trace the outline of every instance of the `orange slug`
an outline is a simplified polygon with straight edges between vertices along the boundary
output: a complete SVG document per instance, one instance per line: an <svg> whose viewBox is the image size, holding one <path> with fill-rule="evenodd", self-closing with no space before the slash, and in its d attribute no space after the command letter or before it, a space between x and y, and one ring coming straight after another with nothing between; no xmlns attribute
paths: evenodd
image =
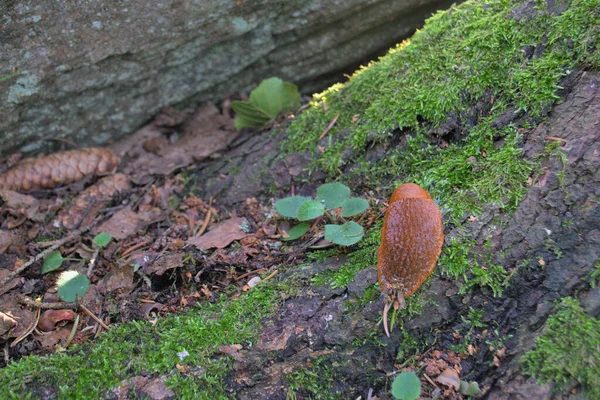
<svg viewBox="0 0 600 400"><path fill-rule="evenodd" d="M395 309L404 308L404 298L412 295L433 272L441 251L444 239L441 214L438 207L425 190L415 183L407 183L396 188L390 199L383 226L381 244L378 250L378 279L380 287L386 298L383 314L384 329L388 337L390 336L387 324L387 314L392 303Z"/></svg>

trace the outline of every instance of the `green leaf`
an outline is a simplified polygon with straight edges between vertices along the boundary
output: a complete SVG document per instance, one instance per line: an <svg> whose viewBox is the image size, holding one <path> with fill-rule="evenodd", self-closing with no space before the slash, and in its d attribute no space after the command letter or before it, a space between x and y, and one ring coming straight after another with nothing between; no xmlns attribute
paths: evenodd
<svg viewBox="0 0 600 400"><path fill-rule="evenodd" d="M298 209L298 215L297 219L301 221L306 221L311 220L323 215L325 211L325 207L320 201L314 200L310 200L301 205Z"/></svg>
<svg viewBox="0 0 600 400"><path fill-rule="evenodd" d="M402 400L414 400L420 397L421 391L421 385L420 381L414 372L403 372L397 376L394 380L392 384L391 392L393 396L397 399Z"/></svg>
<svg viewBox="0 0 600 400"><path fill-rule="evenodd" d="M348 246L352 245L358 242L364 235L364 230L362 226L358 224L353 221L349 221L342 225L338 225L328 224L325 227L325 239L330 241L339 245Z"/></svg>
<svg viewBox="0 0 600 400"><path fill-rule="evenodd" d="M231 104L232 109L236 112L236 117L234 123L237 130L246 127L262 127L269 121L277 117L282 110L287 110L297 108L300 104L300 94L294 84L284 82L278 78L274 77L262 81L260 85L254 89L250 95L249 101L233 101Z"/></svg>
<svg viewBox="0 0 600 400"><path fill-rule="evenodd" d="M90 282L87 277L75 271L66 271L61 273L57 281L58 293L61 300L68 302L76 302L78 297L83 297L86 292Z"/></svg>
<svg viewBox="0 0 600 400"><path fill-rule="evenodd" d="M65 259L63 258L61 253L57 250L49 254L45 259L44 263L42 267L42 274L50 272L59 268L62 264Z"/></svg>
<svg viewBox="0 0 600 400"><path fill-rule="evenodd" d="M350 217L361 213L365 211L369 206L368 202L361 198L350 198L345 201L341 206L342 208L342 212L341 217Z"/></svg>
<svg viewBox="0 0 600 400"><path fill-rule="evenodd" d="M298 208L303 204L307 202L312 200L311 198L302 196L293 196L287 198L281 199L276 202L275 206L278 213L285 217L293 218L298 219Z"/></svg>
<svg viewBox="0 0 600 400"><path fill-rule="evenodd" d="M234 123L236 129L241 129L245 127L254 128L258 128L264 126L271 118L251 103L243 101L233 101L231 104L232 109L236 112L236 117Z"/></svg>
<svg viewBox="0 0 600 400"><path fill-rule="evenodd" d="M112 237L109 233L103 232L96 235L93 239L94 244L98 247L102 248L108 245L112 239Z"/></svg>
<svg viewBox="0 0 600 400"><path fill-rule="evenodd" d="M284 82L280 79L276 77L272 77L262 81L260 85L251 92L249 102L255 106L272 119L276 118L282 110L287 110L297 108L300 103L300 94L297 89L296 85Z"/></svg>
<svg viewBox="0 0 600 400"><path fill-rule="evenodd" d="M331 210L335 208L340 207L350 196L350 189L346 186L338 182L333 183L327 183L320 186L317 190L317 200L321 200L325 202L326 207Z"/></svg>
<svg viewBox="0 0 600 400"><path fill-rule="evenodd" d="M481 393L481 391L479 387L477 382L473 381L472 382L460 381L460 393L465 395L468 396L475 396Z"/></svg>
<svg viewBox="0 0 600 400"><path fill-rule="evenodd" d="M290 236L286 238L282 238L282 240L287 241L289 241L297 239L304 235L310 228L312 224L308 222L304 222L297 225L290 229L287 233Z"/></svg>

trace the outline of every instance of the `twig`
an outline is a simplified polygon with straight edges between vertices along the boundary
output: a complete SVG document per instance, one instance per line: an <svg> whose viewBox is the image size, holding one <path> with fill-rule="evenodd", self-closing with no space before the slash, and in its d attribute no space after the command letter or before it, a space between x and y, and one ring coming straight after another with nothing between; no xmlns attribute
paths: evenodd
<svg viewBox="0 0 600 400"><path fill-rule="evenodd" d="M568 140L561 138L552 136L548 136L544 138L546 140L557 141L565 143L569 142L568 141Z"/></svg>
<svg viewBox="0 0 600 400"><path fill-rule="evenodd" d="M53 245L32 258L21 266L9 273L4 278L0 279L0 288L4 285L27 268L36 262L45 257L64 244L69 242L79 237L86 232L92 227L93 223L85 227L76 231L67 237L59 240L53 244Z"/></svg>
<svg viewBox="0 0 600 400"><path fill-rule="evenodd" d="M78 229L85 219L87 218L96 202L97 202L97 198L93 197L76 224L73 229Z"/></svg>
<svg viewBox="0 0 600 400"><path fill-rule="evenodd" d="M209 206L208 211L202 226L201 227L198 231L195 236L199 236L202 235L207 228L208 224L209 224L212 213L212 197L209 202Z"/></svg>
<svg viewBox="0 0 600 400"><path fill-rule="evenodd" d="M130 247L121 254L121 258L125 257L126 256L137 249L146 245L150 243L147 241L143 241L139 243Z"/></svg>
<svg viewBox="0 0 600 400"><path fill-rule="evenodd" d="M276 270L274 271L268 276L266 278L262 280L263 282L268 280L274 277L279 271L280 270Z"/></svg>
<svg viewBox="0 0 600 400"><path fill-rule="evenodd" d="M64 348L67 348L73 339L76 333L79 323L80 318L79 314L76 314L76 315L73 327L70 334L65 343Z"/></svg>
<svg viewBox="0 0 600 400"><path fill-rule="evenodd" d="M17 345L17 344L23 340L32 333L37 326L38 323L40 318L41 313L41 309L39 308L35 310L34 319L31 324L24 333L13 341L10 346L11 348Z"/></svg>
<svg viewBox="0 0 600 400"><path fill-rule="evenodd" d="M238 281L250 275L262 272L266 270L266 268L261 268L259 269L245 273L235 278L233 278L237 281Z"/></svg>
<svg viewBox="0 0 600 400"><path fill-rule="evenodd" d="M319 138L318 140L320 141L330 130L334 125L338 119L339 118L339 114L337 114L333 119L322 133Z"/></svg>
<svg viewBox="0 0 600 400"><path fill-rule="evenodd" d="M440 389L438 385L426 374L424 374L424 376L429 382L431 384L438 389Z"/></svg>
<svg viewBox="0 0 600 400"><path fill-rule="evenodd" d="M89 262L89 265L87 273L87 277L90 278L91 276L96 262L100 249L101 248L97 247L94 252L92 257Z"/></svg>
<svg viewBox="0 0 600 400"><path fill-rule="evenodd" d="M21 294L17 294L17 300L21 303L28 306L39 309L50 309L54 310L63 309L76 309L78 306L78 304L74 302L61 302L49 303L37 302Z"/></svg>
<svg viewBox="0 0 600 400"><path fill-rule="evenodd" d="M80 308L84 311L97 322L105 329L108 330L110 330L109 326L106 325L102 320L97 317L86 307L82 304L79 304Z"/></svg>

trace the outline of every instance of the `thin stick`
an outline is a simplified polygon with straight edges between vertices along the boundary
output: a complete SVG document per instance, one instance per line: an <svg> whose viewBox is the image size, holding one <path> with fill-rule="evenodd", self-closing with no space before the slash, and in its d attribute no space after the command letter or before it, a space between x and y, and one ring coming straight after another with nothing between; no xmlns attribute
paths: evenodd
<svg viewBox="0 0 600 400"><path fill-rule="evenodd" d="M569 142L568 141L568 140L561 138L552 136L548 136L544 138L546 140L557 141L565 143Z"/></svg>
<svg viewBox="0 0 600 400"><path fill-rule="evenodd" d="M259 273L267 270L265 269L267 268L261 268L259 269L245 273L235 278L233 278L237 281L238 281L253 274Z"/></svg>
<svg viewBox="0 0 600 400"><path fill-rule="evenodd" d="M319 138L318 140L321 140L330 130L334 125L338 119L339 118L339 114L337 114L333 119L322 133Z"/></svg>
<svg viewBox="0 0 600 400"><path fill-rule="evenodd" d="M87 277L90 278L92 274L97 258L99 254L100 249L99 247L95 249L95 250L92 257L89 262L89 265L87 273Z"/></svg>
<svg viewBox="0 0 600 400"><path fill-rule="evenodd" d="M73 339L76 333L79 323L80 318L79 314L76 314L76 315L73 327L69 336L67 339L67 340L64 347L67 348Z"/></svg>
<svg viewBox="0 0 600 400"><path fill-rule="evenodd" d="M102 320L97 317L86 307L82 304L79 304L80 307L91 317L103 327L104 329L109 330L110 330L109 326L106 325Z"/></svg>
<svg viewBox="0 0 600 400"><path fill-rule="evenodd" d="M126 256L137 249L146 245L149 244L148 241L143 241L139 243L136 243L138 244L132 246L126 250L121 254L121 258L125 257Z"/></svg>
<svg viewBox="0 0 600 400"><path fill-rule="evenodd" d="M21 294L17 294L17 300L21 303L28 306L39 309L50 309L54 310L63 309L76 309L78 306L78 304L74 302L61 302L49 303L37 302Z"/></svg>
<svg viewBox="0 0 600 400"><path fill-rule="evenodd" d="M18 275L27 268L36 262L45 257L61 246L79 237L86 232L91 228L93 224L91 224L81 229L76 231L67 237L59 240L53 244L53 245L32 258L21 266L9 273L4 278L0 279L0 288L4 285L9 281Z"/></svg>
<svg viewBox="0 0 600 400"><path fill-rule="evenodd" d="M268 276L264 279L263 278L263 282L268 280L274 277L279 271L280 270L276 270L274 271Z"/></svg>
<svg viewBox="0 0 600 400"><path fill-rule="evenodd" d="M31 324L24 333L13 341L10 346L11 348L15 346L20 342L23 340L32 333L37 326L38 323L40 318L41 313L41 309L37 308L35 312L34 319Z"/></svg>
<svg viewBox="0 0 600 400"><path fill-rule="evenodd" d="M424 376L429 382L431 384L438 389L440 389L438 385L426 374L424 374Z"/></svg>
<svg viewBox="0 0 600 400"><path fill-rule="evenodd" d="M212 198L209 202L209 206L208 211L202 226L201 227L196 234L196 236L198 236L202 235L207 228L208 224L209 224L212 213L212 206L211 208L212 202Z"/></svg>

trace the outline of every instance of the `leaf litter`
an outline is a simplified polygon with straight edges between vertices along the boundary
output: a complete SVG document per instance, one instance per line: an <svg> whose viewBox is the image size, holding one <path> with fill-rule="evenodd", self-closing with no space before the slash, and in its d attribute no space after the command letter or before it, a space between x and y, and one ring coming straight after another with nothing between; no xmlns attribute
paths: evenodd
<svg viewBox="0 0 600 400"><path fill-rule="evenodd" d="M187 191L179 172L195 163L220 156L238 135L228 111L223 115L215 105L205 105L189 115L169 108L163 109L153 122L104 151L69 151L41 159L45 175L52 176L54 159L60 171L77 160L85 170L67 171L64 179L51 189L40 189L32 183L26 186L33 189L23 193L0 188L0 314L2 318L0 344L9 346L8 360L16 360L26 355L52 352L71 343L82 343L93 339L112 324L141 319L153 325L163 314L175 312L203 301L215 302L221 292L236 297L248 290L257 290L256 285L275 276L281 264L299 262L304 259L306 246L318 234L310 231L299 241L282 243L278 228L284 221L275 217L272 204L262 204L255 198L247 198L236 210L223 210L211 199L202 199ZM75 278L73 293L66 296L74 303L61 302L57 285L61 276ZM122 387L163 391L160 381L147 382L133 379ZM106 168L116 169L101 159L86 160L84 154L106 155L111 162L117 156L121 163L112 174L106 174ZM45 257L57 251L62 261L42 274ZM223 354L237 358L238 345L220 349ZM100 233L109 235L100 247L94 239ZM74 181L74 175L86 175L79 181ZM12 172L0 171L11 177Z"/></svg>

